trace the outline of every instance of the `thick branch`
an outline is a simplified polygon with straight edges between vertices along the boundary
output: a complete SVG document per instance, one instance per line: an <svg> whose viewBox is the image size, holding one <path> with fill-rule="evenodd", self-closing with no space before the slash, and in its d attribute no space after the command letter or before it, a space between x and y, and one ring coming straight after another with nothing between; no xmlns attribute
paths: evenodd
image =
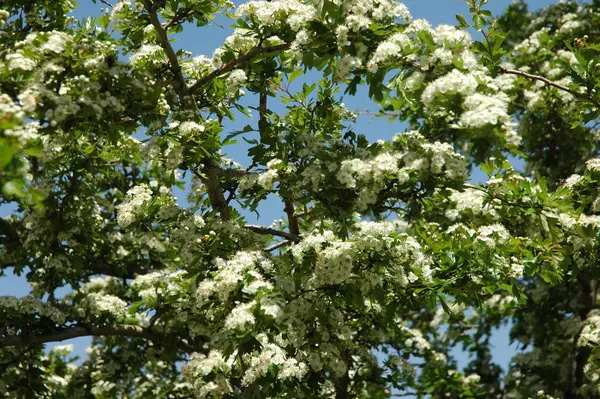
<svg viewBox="0 0 600 399"><path fill-rule="evenodd" d="M228 62L216 70L215 70L204 77L198 80L188 88L188 92L193 92L205 84L224 74L233 70L241 63L249 60L257 56L265 54L277 52L289 49L291 45L290 43L283 43L285 44L263 47L257 47L242 55Z"/></svg>
<svg viewBox="0 0 600 399"><path fill-rule="evenodd" d="M598 281L582 274L578 279L580 284L580 306L579 315L582 321L582 326L573 339L571 360L569 364L567 380L567 388L564 395L564 399L577 399L581 397L580 390L586 382L585 368L588 362L591 351L589 347L579 347L578 342L583 330L590 311L596 308L597 299Z"/></svg>
<svg viewBox="0 0 600 399"><path fill-rule="evenodd" d="M30 346L42 344L50 342L56 342L79 337L88 336L118 336L135 338L139 338L163 344L173 344L180 349L190 353L196 350L184 340L176 341L170 337L156 334L136 325L118 325L120 326L102 327L88 327L78 326L68 327L62 330L56 330L46 334L40 335L31 335L24 334L4 337L0 337L0 347L9 346Z"/></svg>
<svg viewBox="0 0 600 399"><path fill-rule="evenodd" d="M162 268L165 265L149 261L143 262L139 260L114 264L112 264L100 258L96 261L91 260L82 266L84 270L97 274L121 278L133 279L138 275L143 275Z"/></svg>
<svg viewBox="0 0 600 399"><path fill-rule="evenodd" d="M177 82L179 87L177 87L182 105L185 104L185 97L189 92L188 87L176 54L168 39L166 31L160 22L156 9L149 1L145 1L145 5L150 16L150 20L158 35L162 47L166 54L169 61L169 66ZM230 211L227 203L224 197L223 190L220 183L220 179L218 171L220 170L214 163L213 158L208 158L203 161L205 165L204 173L205 179L200 176L207 189L211 204L215 210L219 212L222 219L227 221L230 217ZM192 97L191 104L197 111L197 107Z"/></svg>
<svg viewBox="0 0 600 399"><path fill-rule="evenodd" d="M203 170L204 176L192 170L192 171L203 183L206 187L210 202L212 206L220 215L223 220L230 220L230 210L224 196L223 190L221 187L219 173L222 169L216 166L213 160L209 158L203 160L205 166Z"/></svg>
<svg viewBox="0 0 600 399"><path fill-rule="evenodd" d="M585 93L581 93L568 87L558 83L552 81L544 77L537 75L530 74L525 72L506 68L501 66L500 69L503 73L515 75L524 77L529 79L538 80L558 89L569 93L576 97L589 102L593 103L596 107L600 108L600 103L596 98L591 95Z"/></svg>
<svg viewBox="0 0 600 399"><path fill-rule="evenodd" d="M288 198L285 198L284 203L285 205L284 210L288 217L288 221L290 233L296 236L300 235L299 234L299 229L298 218L296 215L294 205L292 200Z"/></svg>
<svg viewBox="0 0 600 399"><path fill-rule="evenodd" d="M9 244L18 244L20 240L19 241L19 236L17 228L14 223L12 223L6 219L0 218L0 244L6 245Z"/></svg>
<svg viewBox="0 0 600 399"><path fill-rule="evenodd" d="M244 228L260 234L267 234L282 237L288 240L293 241L298 241L299 239L298 235L293 234L275 229L262 226L254 225L245 225Z"/></svg>

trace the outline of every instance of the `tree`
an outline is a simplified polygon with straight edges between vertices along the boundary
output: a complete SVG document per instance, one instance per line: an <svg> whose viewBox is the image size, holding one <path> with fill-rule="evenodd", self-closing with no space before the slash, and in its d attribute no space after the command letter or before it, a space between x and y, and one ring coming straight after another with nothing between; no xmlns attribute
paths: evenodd
<svg viewBox="0 0 600 399"><path fill-rule="evenodd" d="M18 210L0 222L0 264L3 275L25 275L32 288L29 297L0 297L0 391L5 397L90 398L386 398L404 396L444 398L600 398L600 311L597 300L600 217L598 138L600 66L600 4L563 1L531 15L523 2L514 3L495 21L483 0L469 0L471 17L457 16L458 27L429 25L392 0L330 1L254 1L235 7L229 1L134 0L109 4L104 16L77 22L67 14L76 6L72 0L4 0L0 14L0 179L2 204L12 204ZM407 123L409 130L387 141L370 142L352 126L356 115L344 106L341 95L354 95L363 84L381 109L376 114ZM223 12L234 20L235 32L209 57L176 50L173 39L189 22L204 28ZM489 341L493 329L511 322L511 338L522 346L506 374L492 360ZM240 211L254 210L269 197L277 198L286 217L270 227L248 224ZM86 359L76 367L67 345L45 351L45 344L82 336L95 337ZM237 137L247 141L250 165L241 165L223 155ZM459 346L472 356L467 368L460 371L450 352ZM258 114L242 131L228 131L228 120ZM482 168L490 178L480 186L466 182L471 169ZM173 188L186 190L187 202L176 201ZM473 40L468 29L473 27L483 39ZM298 85L301 74L309 72L308 82ZM521 173L510 162L526 165Z"/></svg>

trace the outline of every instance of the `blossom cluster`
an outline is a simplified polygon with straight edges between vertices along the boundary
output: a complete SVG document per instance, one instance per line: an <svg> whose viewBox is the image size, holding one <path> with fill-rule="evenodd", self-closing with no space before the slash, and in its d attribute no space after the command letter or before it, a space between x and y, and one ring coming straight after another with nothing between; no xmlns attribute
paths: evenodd
<svg viewBox="0 0 600 399"><path fill-rule="evenodd" d="M152 198L152 190L145 184L141 184L130 189L127 193L127 200L118 206L118 214L117 219L120 226L125 227L129 225L136 220L142 210L144 205L148 203Z"/></svg>

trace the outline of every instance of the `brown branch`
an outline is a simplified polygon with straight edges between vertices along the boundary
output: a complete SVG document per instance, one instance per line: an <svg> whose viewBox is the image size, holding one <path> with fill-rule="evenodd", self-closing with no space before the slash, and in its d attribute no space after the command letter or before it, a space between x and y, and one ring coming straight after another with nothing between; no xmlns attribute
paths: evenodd
<svg viewBox="0 0 600 399"><path fill-rule="evenodd" d="M580 293L580 303L581 307L578 313L581 320L582 325L578 332L573 338L571 359L569 363L567 382L567 388L564 394L564 399L574 399L579 398L580 389L586 384L587 380L585 372L585 368L589 360L591 350L588 346L580 347L578 341L585 327L585 324L589 316L590 311L596 308L597 301L598 281L585 275L579 275L578 279L581 290Z"/></svg>
<svg viewBox="0 0 600 399"><path fill-rule="evenodd" d="M203 160L204 166L203 170L204 176L192 169L191 170L194 175L201 180L206 187L210 202L213 208L220 213L222 220L229 220L231 215L229 207L220 184L219 174L220 168L215 165L214 160L210 158L206 158Z"/></svg>
<svg viewBox="0 0 600 399"><path fill-rule="evenodd" d="M484 188L479 186L468 183L464 183L462 187L480 191L489 195L491 198L496 199L508 205L521 208L526 208L528 209L533 208L541 212L548 211L553 211L553 209L544 207L543 204L523 204L513 201L507 199L497 195L494 195Z"/></svg>
<svg viewBox="0 0 600 399"><path fill-rule="evenodd" d="M167 32L159 20L156 7L152 6L151 1L147 0L144 3L149 14L150 20L158 35L162 47L166 54L169 61L169 67L175 78L178 83L176 88L179 94L181 104L185 106L186 98L190 91L188 87L176 54L168 39ZM223 220L230 220L230 211L221 186L219 174L219 168L210 156L202 160L205 166L203 170L204 176L197 175L206 187L212 207L218 212ZM192 96L189 103L195 111L198 111L198 107Z"/></svg>
<svg viewBox="0 0 600 399"><path fill-rule="evenodd" d="M111 8L115 7L114 6L106 0L100 0L101 3L106 5Z"/></svg>
<svg viewBox="0 0 600 399"><path fill-rule="evenodd" d="M351 394L349 389L350 387L350 379L349 375L348 370L341 377L334 380L335 388L335 399L350 399L352 395ZM342 359L347 360L343 358L347 357L343 352Z"/></svg>
<svg viewBox="0 0 600 399"><path fill-rule="evenodd" d="M151 24L152 24L159 38L160 44L166 54L169 61L169 68L173 74L177 84L174 86L178 92L183 105L185 96L188 94L188 87L184 76L176 53L169 41L168 36L158 17L157 8L149 0L145 0L144 4L149 16Z"/></svg>
<svg viewBox="0 0 600 399"><path fill-rule="evenodd" d="M256 225L252 225L246 224L244 228L259 234L266 234L281 237L291 241L299 241L299 236L297 235L267 227Z"/></svg>
<svg viewBox="0 0 600 399"><path fill-rule="evenodd" d="M296 212L294 213L294 217L299 218L306 216L310 214L314 211L314 208L313 208L300 212Z"/></svg>
<svg viewBox="0 0 600 399"><path fill-rule="evenodd" d="M289 244L291 242L288 240L284 240L280 242L279 242L268 247L263 250L266 252L271 252L285 246Z"/></svg>
<svg viewBox="0 0 600 399"><path fill-rule="evenodd" d="M173 18L164 27L165 31L168 31L168 29L183 22L184 20L192 15L193 15L194 11L193 9L189 9L185 10L184 8L184 11L178 10Z"/></svg>
<svg viewBox="0 0 600 399"><path fill-rule="evenodd" d="M0 347L11 346L29 346L38 345L51 342L57 342L74 338L86 336L118 336L136 338L141 338L150 341L161 343L161 345L172 344L178 348L189 353L193 352L197 350L188 344L186 340L180 339L157 334L139 326L133 325L119 325L108 327L90 327L78 326L68 327L61 330L57 329L45 334L37 335L31 335L23 334L12 336L0 337Z"/></svg>
<svg viewBox="0 0 600 399"><path fill-rule="evenodd" d="M250 172L243 170L231 168L227 168L219 167L215 166L215 167L220 175L227 177L243 177L251 174Z"/></svg>
<svg viewBox="0 0 600 399"><path fill-rule="evenodd" d="M576 91L568 87L550 80L544 77L537 75L530 74L522 71L510 69L504 67L500 67L501 72L505 73L524 77L529 79L536 80L543 82L549 85L558 89L569 93L576 97L581 99L585 101L589 101L597 107L600 108L600 102L590 94L582 93Z"/></svg>
<svg viewBox="0 0 600 399"><path fill-rule="evenodd" d="M265 54L277 52L289 49L292 43L283 43L285 44L263 47L256 47L244 54L228 62L219 68L213 71L204 77L196 81L196 82L187 88L189 92L193 92L205 84L224 74L233 70L241 63L249 60L257 56Z"/></svg>
<svg viewBox="0 0 600 399"><path fill-rule="evenodd" d="M263 79L262 85L263 89L259 96L259 119L258 123L259 133L261 140L269 140L269 125L267 119L267 110L268 112L267 104L268 94L267 96L266 88L264 88L265 83Z"/></svg>
<svg viewBox="0 0 600 399"><path fill-rule="evenodd" d="M284 209L288 217L288 221L290 233L296 236L300 235L299 229L298 218L296 215L294 206L293 201L289 198L285 198L284 201L285 206Z"/></svg>

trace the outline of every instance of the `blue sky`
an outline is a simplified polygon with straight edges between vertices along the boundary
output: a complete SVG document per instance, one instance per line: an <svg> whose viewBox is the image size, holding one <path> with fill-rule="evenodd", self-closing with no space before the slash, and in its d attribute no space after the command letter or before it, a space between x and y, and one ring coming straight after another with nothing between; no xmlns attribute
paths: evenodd
<svg viewBox="0 0 600 399"><path fill-rule="evenodd" d="M210 56L215 48L219 46L232 30L225 19L219 19L223 27L212 26L199 29L189 25L179 37L174 47L186 49L195 55L204 54ZM455 24L455 13L468 14L468 7L463 0L404 0L414 18L424 18L434 25L443 24ZM371 141L391 138L395 133L404 131L405 127L400 122L388 123L387 119L374 119L368 115L360 115L354 131L366 134ZM499 364L505 367L515 350L510 347L508 340L508 328L502 328L496 332L492 340L494 347L494 357ZM249 222L258 222L265 225L269 225L283 214L282 206L272 199L259 208L260 219L251 214L245 214ZM20 278L9 276L0 279L0 295L13 295L22 296L29 293L28 283ZM360 90L355 97L344 97L347 107L352 110L376 110L375 105L369 100L365 90ZM75 12L75 17L99 16L104 5L99 2L95 4L90 0L80 0L80 5ZM244 146L232 146L226 148L227 156L243 164L248 164ZM512 0L490 0L486 7L496 15L512 2ZM247 124L256 124L256 120L242 119L225 126L225 133L239 129ZM77 345L76 354L84 354L83 350L90 340L85 337L71 341ZM545 0L529 0L530 9L534 10L556 2ZM0 217L6 216L10 211L10 206L0 206ZM476 170L471 178L476 181L482 180L483 174ZM465 364L467 358L462 354L456 353L460 364ZM183 193L175 193L183 198ZM239 0L234 4L241 4Z"/></svg>

